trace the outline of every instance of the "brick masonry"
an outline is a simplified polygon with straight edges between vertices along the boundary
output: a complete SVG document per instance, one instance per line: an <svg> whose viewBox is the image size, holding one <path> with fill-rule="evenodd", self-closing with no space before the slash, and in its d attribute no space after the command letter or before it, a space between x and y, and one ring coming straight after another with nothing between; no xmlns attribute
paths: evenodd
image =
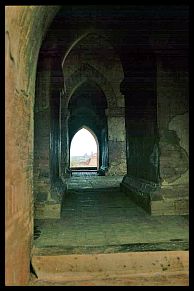
<svg viewBox="0 0 194 291"><path fill-rule="evenodd" d="M50 21L56 13L56 7L47 7L35 6L30 8L27 6L10 6L5 8L6 23L5 24L6 34L5 67L6 65L5 78L6 83L5 98L5 128L6 132L5 139L6 146L5 159L5 164L6 168L5 175L6 182L5 197L5 225L6 229L5 240L5 254L6 258L5 263L5 282L6 286L20 285L18 286L26 285L29 279L30 273L30 260L32 243L33 227L33 193L32 189L33 169L33 111L35 88L36 67L38 54L43 35ZM33 40L36 34L36 41Z"/></svg>
<svg viewBox="0 0 194 291"><path fill-rule="evenodd" d="M6 218L6 253L5 271L6 285L24 285L28 283L30 268L30 262L33 228L34 203L33 188L34 128L34 113L35 87L38 55L42 40L49 25L60 7L50 6L10 6L5 8L6 13L5 36L6 45L5 56L6 71L5 76L6 82L5 103L6 117L5 115L6 145L5 159L6 163L6 202L5 210ZM134 101L130 109L132 114L137 109L136 105L140 105L135 121L140 129L154 125L150 118L148 123L144 123L153 111L153 105L158 108L157 117L157 125L159 129L159 146L161 150L160 185L162 190L159 198L163 197L164 204L169 200L169 209L175 209L179 214L186 213L188 197L187 191L188 187L188 136L187 127L182 117L188 114L188 70L186 66L187 58L183 55L173 56L173 39L177 40L177 47L183 50L182 45L187 42L181 35L187 31L183 18L180 31L179 24L180 20L173 22L176 31L169 37L171 56L158 56L157 61L157 104L146 102L153 99L146 98L153 95L155 83L150 82L153 86L141 85L142 94L138 95L139 99ZM131 50L136 53L136 48L132 40L137 40L137 46L140 52L143 44L142 35L138 30L136 39L133 33L134 21L132 14L129 23L129 36L125 25L119 28L117 41L123 39L125 43L119 43L119 51L129 38L130 42L121 57L126 75L130 74L130 67L132 72L139 69L141 62L141 58L133 62ZM118 58L112 71L112 61L105 66L105 71L109 72L107 75L117 98L116 105L124 108L124 99L120 91L121 74L115 74L121 69L116 65ZM44 151L42 141L46 146L46 152L48 148L48 135L44 136L41 132L40 154L41 166L40 171L44 175L48 165L48 160ZM151 175L151 167L137 172L135 165L143 166L138 159L134 158L134 173L138 174L143 172L144 176ZM82 28L78 28L76 37L73 32L65 44L69 47L78 35L83 33ZM138 89L141 82L137 83L129 88L129 100L134 97L133 90ZM181 184L174 197L167 198L177 184ZM138 149L137 154L145 151L147 144L143 141ZM102 50L97 56L101 66L105 58ZM38 113L40 119L47 123L46 114ZM166 156L166 151L172 158L173 164L169 165ZM145 108L149 109L140 122L138 120ZM133 75L129 79L132 84L139 74ZM146 78L144 72L144 77L149 83L153 76L148 74ZM128 164L127 173L131 171L129 160L129 152L127 156ZM149 34L149 23L145 24L144 29ZM159 46L167 51L168 47L165 43ZM149 74L149 66L145 65L144 71ZM180 201L179 196L183 193L185 201ZM44 187L48 181L46 177L42 180ZM50 47L53 54L56 54L55 47ZM171 141L172 134L179 139ZM116 44L116 33L112 42ZM162 203L159 210L166 208ZM112 30L107 30L109 38ZM152 128L143 136L151 133ZM39 164L35 162L35 167L39 168ZM155 207L159 200L154 200ZM45 187L43 197L48 189ZM35 179L39 176L35 171ZM157 48L157 41L153 45ZM146 155L142 157L147 161ZM143 76L140 74L139 81ZM44 107L48 104L43 102ZM62 48L63 54L66 50ZM152 116L155 123L155 116ZM145 38L149 37L145 33ZM131 134L132 130L126 134Z"/></svg>

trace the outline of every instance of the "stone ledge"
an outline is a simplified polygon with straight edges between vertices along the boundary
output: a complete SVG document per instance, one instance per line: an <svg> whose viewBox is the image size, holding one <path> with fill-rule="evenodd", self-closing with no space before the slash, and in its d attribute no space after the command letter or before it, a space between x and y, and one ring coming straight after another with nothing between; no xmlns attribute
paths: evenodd
<svg viewBox="0 0 194 291"><path fill-rule="evenodd" d="M158 184L151 181L146 180L141 178L125 175L122 182L123 185L123 183L131 186L129 187L133 190L137 190L141 192L151 192L155 191L159 189L159 185Z"/></svg>
<svg viewBox="0 0 194 291"><path fill-rule="evenodd" d="M158 215L188 215L189 213L189 200L187 196L187 198L183 197L182 199L166 199L159 201L151 201L151 215L155 216Z"/></svg>
<svg viewBox="0 0 194 291"><path fill-rule="evenodd" d="M127 176L128 175L124 176L123 180L120 185L121 186L121 190L128 194L131 199L139 206L141 207L147 212L151 214L151 205L150 200L151 202L151 197L150 193L155 191L159 189L158 185L152 182L147 181L139 178ZM161 197L157 198L160 199L160 198Z"/></svg>
<svg viewBox="0 0 194 291"><path fill-rule="evenodd" d="M164 272L183 271L188 272L189 263L188 258L189 252L180 250L178 251L134 252L107 254L94 254L82 255L78 254L72 255L60 255L56 256L51 254L44 256L32 255L32 265L39 279L50 279L54 274L65 278L65 273L70 272L72 276L77 275L79 276L83 273L90 275L97 272L107 272L124 271L128 274L149 273Z"/></svg>
<svg viewBox="0 0 194 291"><path fill-rule="evenodd" d="M122 191L128 194L133 201L139 206L152 215L189 215L189 202L188 185L179 185L168 187L162 187L158 184L139 178L135 177L131 177L126 175L123 179L122 183L120 184Z"/></svg>
<svg viewBox="0 0 194 291"><path fill-rule="evenodd" d="M189 286L189 277L187 271L163 272L164 271L153 273L133 274L129 274L125 271L117 271L113 272L105 272L107 273L100 272L91 274L94 276L86 277L87 274L80 272L76 276L72 276L72 272L70 273L63 273L61 277L57 277L57 278L53 276L50 280L41 280L36 278L32 278L29 283L29 286L149 286Z"/></svg>
<svg viewBox="0 0 194 291"><path fill-rule="evenodd" d="M35 204L35 219L60 219L61 215L61 203L55 202L46 202L40 203L40 202Z"/></svg>

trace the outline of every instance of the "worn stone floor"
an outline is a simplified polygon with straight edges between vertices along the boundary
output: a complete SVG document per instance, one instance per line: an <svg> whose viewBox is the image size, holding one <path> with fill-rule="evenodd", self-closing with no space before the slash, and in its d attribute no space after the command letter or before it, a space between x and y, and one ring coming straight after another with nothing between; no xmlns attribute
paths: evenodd
<svg viewBox="0 0 194 291"><path fill-rule="evenodd" d="M167 250L188 250L189 231L188 216L151 216L142 209L132 202L126 194L120 191L119 185L122 180L121 176L115 177L85 176L71 177L68 182L68 192L63 202L62 211L60 220L39 220L35 221L35 235L34 246L42 252L48 253L52 250L52 254L61 254L106 253L132 251Z"/></svg>

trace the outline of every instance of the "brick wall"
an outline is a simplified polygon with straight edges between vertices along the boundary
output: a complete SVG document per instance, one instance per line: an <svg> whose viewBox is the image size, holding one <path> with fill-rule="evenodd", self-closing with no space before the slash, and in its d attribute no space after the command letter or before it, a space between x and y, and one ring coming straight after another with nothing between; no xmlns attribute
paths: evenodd
<svg viewBox="0 0 194 291"><path fill-rule="evenodd" d="M7 6L5 9L5 30L6 34L5 61L5 80L6 84L5 93L5 128L6 132L5 137L6 150L5 155L5 178L6 182L5 195L5 225L6 229L5 238L5 282L6 286L25 285L28 283L30 272L30 261L33 231L33 190L32 186L33 174L33 114L35 83L36 67L39 49L41 44L42 38L47 27L57 10L53 7L35 6Z"/></svg>
<svg viewBox="0 0 194 291"><path fill-rule="evenodd" d="M49 196L50 190L50 117L50 101L49 103L50 95L50 80L51 72L48 70L40 70L38 69L36 87L35 103L34 114L34 194L35 202L38 201L42 202L47 200ZM49 60L46 61L49 62Z"/></svg>

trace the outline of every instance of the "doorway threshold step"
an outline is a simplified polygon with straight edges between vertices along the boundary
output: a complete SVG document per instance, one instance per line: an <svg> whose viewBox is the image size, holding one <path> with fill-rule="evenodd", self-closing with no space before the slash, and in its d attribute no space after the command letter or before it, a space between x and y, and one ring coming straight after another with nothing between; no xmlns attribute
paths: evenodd
<svg viewBox="0 0 194 291"><path fill-rule="evenodd" d="M38 280L65 281L88 280L112 278L119 276L125 279L129 278L134 275L138 276L142 274L147 274L148 277L154 274L156 275L165 276L168 274L180 274L184 275L184 283L188 285L188 280L189 258L188 251L182 251L164 251L142 252L111 253L107 254L86 254L58 255L54 255L51 253L46 255L42 255L34 253L32 257L32 266Z"/></svg>

